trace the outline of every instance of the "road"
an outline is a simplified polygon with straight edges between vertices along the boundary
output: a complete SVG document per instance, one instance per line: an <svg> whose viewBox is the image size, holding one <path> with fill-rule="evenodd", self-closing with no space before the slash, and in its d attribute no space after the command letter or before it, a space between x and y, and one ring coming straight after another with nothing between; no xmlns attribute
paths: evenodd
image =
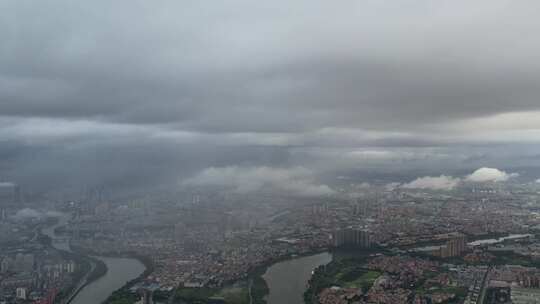
<svg viewBox="0 0 540 304"><path fill-rule="evenodd" d="M173 304L178 287L175 287L172 292L172 293L169 298L167 303L169 304Z"/></svg>
<svg viewBox="0 0 540 304"><path fill-rule="evenodd" d="M248 286L248 290L249 298L250 302L248 303L253 304L252 289L253 284L253 280L251 277L249 280Z"/></svg>
<svg viewBox="0 0 540 304"><path fill-rule="evenodd" d="M90 260L90 265L91 265L90 269L79 282L76 287L70 295L70 296L63 301L62 300L63 304L69 304L86 285L88 282L88 277L89 277L91 273L93 273L96 267L96 263Z"/></svg>
<svg viewBox="0 0 540 304"><path fill-rule="evenodd" d="M490 279L490 275L492 268L492 266L490 266L487 270L484 276L481 289L480 295L478 299L477 304L483 304L485 300L485 298L487 291Z"/></svg>

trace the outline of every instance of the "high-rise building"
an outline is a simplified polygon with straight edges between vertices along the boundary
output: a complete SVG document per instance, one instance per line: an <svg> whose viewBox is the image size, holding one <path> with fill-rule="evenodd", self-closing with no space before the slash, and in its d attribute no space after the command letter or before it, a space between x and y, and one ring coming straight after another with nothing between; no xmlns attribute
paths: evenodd
<svg viewBox="0 0 540 304"><path fill-rule="evenodd" d="M8 257L4 257L0 263L0 273L4 273L8 272L11 268L13 264L13 260Z"/></svg>
<svg viewBox="0 0 540 304"><path fill-rule="evenodd" d="M174 226L174 232L175 240L177 241L181 241L185 238L187 229L186 225L183 223L176 223Z"/></svg>
<svg viewBox="0 0 540 304"><path fill-rule="evenodd" d="M353 213L354 215L364 217L368 215L369 203L369 201L364 199L362 200L356 200L356 201L353 206Z"/></svg>
<svg viewBox="0 0 540 304"><path fill-rule="evenodd" d="M40 300L36 301L35 304L54 304L56 296L58 293L56 289L53 289L49 290L46 296Z"/></svg>
<svg viewBox="0 0 540 304"><path fill-rule="evenodd" d="M442 246L440 250L440 256L444 258L460 256L467 248L466 236L462 234L458 234L447 242L446 246Z"/></svg>
<svg viewBox="0 0 540 304"><path fill-rule="evenodd" d="M329 207L327 203L323 204L315 205L311 206L311 214L316 215L325 215L328 213L329 209Z"/></svg>
<svg viewBox="0 0 540 304"><path fill-rule="evenodd" d="M146 304L153 304L153 292L150 290L143 288L142 288L138 290L139 295L140 293L141 298L139 302L137 303Z"/></svg>
<svg viewBox="0 0 540 304"><path fill-rule="evenodd" d="M332 239L334 247L343 247L341 246L349 247L370 248L372 245L372 239L371 234L368 230L348 228L346 229L342 229L335 231L332 235Z"/></svg>
<svg viewBox="0 0 540 304"><path fill-rule="evenodd" d="M16 297L17 299L26 300L27 298L27 289L23 287L18 287L20 288L16 288Z"/></svg>
<svg viewBox="0 0 540 304"><path fill-rule="evenodd" d="M523 273L518 276L518 282L519 286L527 288L539 288L540 286L540 278L537 273L532 272L534 273Z"/></svg>
<svg viewBox="0 0 540 304"><path fill-rule="evenodd" d="M9 204L11 205L20 203L21 199L21 193L20 186L14 183L10 182L0 182L0 202L2 203Z"/></svg>
<svg viewBox="0 0 540 304"><path fill-rule="evenodd" d="M516 286L512 286L511 289L511 297L512 303L517 304L519 304L540 303L540 289L534 288L525 288Z"/></svg>
<svg viewBox="0 0 540 304"><path fill-rule="evenodd" d="M10 182L0 182L0 220L5 220L7 217L7 210L16 208L20 205L21 201L21 193L20 188L17 184Z"/></svg>

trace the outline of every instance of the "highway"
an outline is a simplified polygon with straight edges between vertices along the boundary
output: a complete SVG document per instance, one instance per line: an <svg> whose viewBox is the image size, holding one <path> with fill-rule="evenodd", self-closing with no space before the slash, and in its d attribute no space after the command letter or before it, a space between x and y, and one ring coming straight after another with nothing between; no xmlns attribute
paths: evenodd
<svg viewBox="0 0 540 304"><path fill-rule="evenodd" d="M484 276L481 289L480 295L478 299L476 304L483 304L485 300L486 293L489 286L490 276L492 268L492 266L490 266L487 270Z"/></svg>

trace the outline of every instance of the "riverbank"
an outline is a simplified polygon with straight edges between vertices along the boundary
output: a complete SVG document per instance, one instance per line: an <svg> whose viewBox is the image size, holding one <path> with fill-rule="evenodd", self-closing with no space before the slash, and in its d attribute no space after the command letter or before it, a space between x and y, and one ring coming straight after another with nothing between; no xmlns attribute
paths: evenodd
<svg viewBox="0 0 540 304"><path fill-rule="evenodd" d="M151 274L154 270L154 264L149 257L137 255L138 254L129 254L131 255L119 256L111 256L109 257L124 258L129 258L138 260L145 268L144 272L142 273L136 278L128 282L118 290L114 291L102 304L112 304L123 303L123 299L127 296L132 295L130 289L136 284L142 281Z"/></svg>
<svg viewBox="0 0 540 304"><path fill-rule="evenodd" d="M256 293L254 293L253 298L252 304L267 304L267 298L270 293L270 289L266 280L263 276L267 273L269 268L279 263L316 255L324 253L329 252L329 248L319 248L304 253L298 254L291 254L272 259L257 267L250 271L248 277L254 280L254 282L260 282Z"/></svg>
<svg viewBox="0 0 540 304"><path fill-rule="evenodd" d="M106 252L104 253L99 253L99 257L105 258L132 259L136 260L143 265L145 270L135 278L127 282L118 289L112 292L102 303L112 304L125 302L127 300L137 300L138 296L133 294L130 290L134 285L140 282L150 275L154 270L154 263L148 256L139 255L134 252ZM73 246L73 250L84 253L89 256L98 256L98 253L87 249L76 246Z"/></svg>
<svg viewBox="0 0 540 304"><path fill-rule="evenodd" d="M317 296L323 289L331 286L340 284L345 285L350 285L354 282L359 287L366 289L372 285L375 279L375 273L367 271L360 273L347 273L343 270L352 265L362 264L370 258L382 252L381 251L353 249L332 249L333 259L329 264L320 266L315 269L312 276L308 281L308 285L303 295L304 303L309 304L313 304L317 303Z"/></svg>
<svg viewBox="0 0 540 304"><path fill-rule="evenodd" d="M71 259L78 265L74 275L75 278L73 286L65 290L60 291L57 296L60 303L68 304L72 302L76 297L80 291L90 284L104 276L107 272L107 267L102 261L71 250L71 246L63 247L55 246L54 240L56 237L56 230L65 223L59 220L61 219L55 218L47 226L40 229L37 236L39 242L49 248L56 250L66 259Z"/></svg>
<svg viewBox="0 0 540 304"><path fill-rule="evenodd" d="M80 292L85 288L106 275L107 271L107 267L102 261L88 257L84 257L85 260L89 261L89 269L83 277L76 286L76 288L68 293L67 297L64 297L61 303L68 304L72 303L77 297ZM58 297L61 299L63 297Z"/></svg>
<svg viewBox="0 0 540 304"><path fill-rule="evenodd" d="M123 253L109 253L104 256L76 246L71 242L69 236L64 238L60 232L70 219L70 214L64 214L61 216L52 220L44 227L39 232L39 241L46 246L54 249L64 255L69 259L76 260L81 274L77 275L75 282L71 288L65 290L56 298L62 300L58 303L67 304L95 304L103 302L110 298L114 292L120 290L128 284L132 285L153 272L153 264L150 259L135 254L131 252Z"/></svg>
<svg viewBox="0 0 540 304"><path fill-rule="evenodd" d="M298 304L303 304L304 300L303 296L309 285L309 281L313 274L314 270L321 266L332 262L334 258L330 252L326 251L325 252L296 258L277 263L268 269L264 276L264 278L269 285L270 293L268 297L268 304L279 304L283 303Z"/></svg>
<svg viewBox="0 0 540 304"><path fill-rule="evenodd" d="M146 271L145 269L144 273L134 280L140 279L149 275L154 271L154 265L153 261L149 257L142 255L136 253L131 251L119 252L102 252L98 253L94 251L83 248L78 246L72 245L73 250L82 253L91 257L119 258L124 258L135 259L145 266Z"/></svg>
<svg viewBox="0 0 540 304"><path fill-rule="evenodd" d="M193 302L202 303L208 303L220 299L225 300L227 304L266 304L266 298L269 293L269 288L266 282L262 277L270 265L259 266L250 271L245 279L241 279L227 284L221 288L209 288L205 287L201 288L187 288L179 287L172 296L177 300L189 303Z"/></svg>
<svg viewBox="0 0 540 304"><path fill-rule="evenodd" d="M180 288L176 291L174 296L177 300L189 303L195 302L200 303L208 303L213 301L226 300L227 303L234 304L266 304L271 291L267 281L264 277L270 268L281 263L312 257L328 252L328 248L320 248L299 254L290 254L271 259L251 269L247 274L245 278L233 282L229 282L222 288ZM303 291L303 289L300 293L300 297Z"/></svg>
<svg viewBox="0 0 540 304"><path fill-rule="evenodd" d="M228 299L227 303L238 304L266 304L271 291L267 281L264 276L270 268L281 263L309 258L326 253L330 255L328 248L319 248L298 254L290 254L271 259L249 271L245 278L237 281L228 283L224 288L180 288L164 296L167 298L175 298L189 303L193 301L198 301L201 303L206 303L219 298ZM138 296L129 289L153 272L154 266L152 262L149 258L137 255L132 252L116 252L100 253L100 257L117 258L126 258L135 259L142 263L145 268L144 272L134 279L126 283L120 288L116 290L105 300L99 303L114 304L125 303L137 300ZM98 254L88 249L78 248L73 245L73 249L80 253L92 256ZM301 295L305 290L306 284L300 284L302 288L299 293ZM309 270L308 277L304 283L307 283L311 274L311 270ZM320 265L316 264L313 269Z"/></svg>

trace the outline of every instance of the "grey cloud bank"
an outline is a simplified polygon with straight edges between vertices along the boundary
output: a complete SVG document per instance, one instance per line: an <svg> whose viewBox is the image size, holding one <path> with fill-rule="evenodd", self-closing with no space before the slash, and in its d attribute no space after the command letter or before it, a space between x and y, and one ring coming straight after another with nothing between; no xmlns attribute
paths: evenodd
<svg viewBox="0 0 540 304"><path fill-rule="evenodd" d="M7 0L0 4L0 179L32 184L51 183L47 186L107 184L127 187L152 183L178 186L177 179L192 181L231 175L238 176L237 189L242 192L241 182L254 176L253 189L263 185L283 190L277 179L296 180L297 167L307 170L290 191L324 192L322 179L356 171L392 173L409 172L409 176L457 176L480 167L499 167L513 173L515 167L540 167L538 152L540 137L540 85L538 19L534 14L540 7L536 1L458 1L444 2L401 0L388 2L374 1L308 1L255 3L247 0L203 1L91 1L87 2ZM450 187L454 181L444 177L419 180L410 184ZM484 178L482 172L466 178Z"/></svg>

